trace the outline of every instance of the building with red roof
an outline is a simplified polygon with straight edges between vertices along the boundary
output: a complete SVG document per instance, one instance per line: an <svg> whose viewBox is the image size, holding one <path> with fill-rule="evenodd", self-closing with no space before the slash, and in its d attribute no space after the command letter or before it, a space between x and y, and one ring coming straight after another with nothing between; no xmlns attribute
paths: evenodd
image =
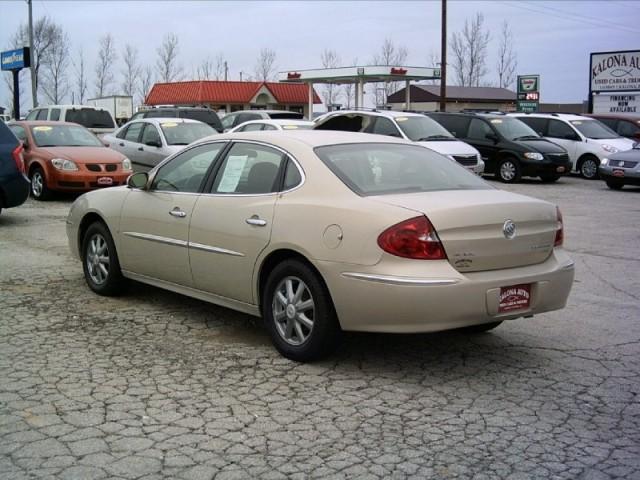
<svg viewBox="0 0 640 480"><path fill-rule="evenodd" d="M265 109L288 110L301 112L308 118L309 87L305 84L241 81L221 81L200 80L165 83L156 83L147 96L144 103L150 106L162 105L197 106L205 105L217 111L222 110L229 112L248 109ZM322 103L314 89L314 104Z"/></svg>

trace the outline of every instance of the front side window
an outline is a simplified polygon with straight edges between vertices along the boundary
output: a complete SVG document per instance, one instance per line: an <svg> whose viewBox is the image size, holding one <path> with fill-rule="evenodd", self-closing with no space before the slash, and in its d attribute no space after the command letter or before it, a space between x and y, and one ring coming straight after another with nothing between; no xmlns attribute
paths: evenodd
<svg viewBox="0 0 640 480"><path fill-rule="evenodd" d="M230 150L220 168L213 183L212 193L231 194L265 194L277 191L277 181L279 177L279 172L285 157L281 152L267 146L238 142Z"/></svg>
<svg viewBox="0 0 640 480"><path fill-rule="evenodd" d="M409 116L405 117L396 117L396 121L398 125L408 138L414 141L432 141L453 140L454 138L447 130L434 120L425 116Z"/></svg>
<svg viewBox="0 0 640 480"><path fill-rule="evenodd" d="M563 122L555 119L550 119L548 127L548 132L547 136L549 137L563 139L576 139L577 135L570 126Z"/></svg>
<svg viewBox="0 0 640 480"><path fill-rule="evenodd" d="M159 191L176 192L197 193L199 190L209 168L226 144L223 141L218 143L206 144L189 149L178 155L159 169L152 183L151 190Z"/></svg>
<svg viewBox="0 0 640 480"><path fill-rule="evenodd" d="M39 120L47 120L48 111L47 109L43 109L38 111L36 119Z"/></svg>
<svg viewBox="0 0 640 480"><path fill-rule="evenodd" d="M371 143L356 143L317 147L314 152L336 176L348 187L357 194L362 196L449 190L468 190L491 189L492 187L475 175L445 157L418 145Z"/></svg>
<svg viewBox="0 0 640 480"><path fill-rule="evenodd" d="M25 128L21 126L17 125L10 125L9 128L18 139L23 142L27 141L27 137Z"/></svg>
<svg viewBox="0 0 640 480"><path fill-rule="evenodd" d="M401 137L400 133L391 120L383 117L377 117L373 126L371 133L389 136L396 137Z"/></svg>
<svg viewBox="0 0 640 480"><path fill-rule="evenodd" d="M481 140L485 141L488 140L486 135L494 133L490 126L485 122L481 120L475 118L471 120L468 133L468 138L474 140Z"/></svg>
<svg viewBox="0 0 640 480"><path fill-rule="evenodd" d="M144 127L141 142L146 145L150 145L161 146L162 144L160 136L157 129L153 124L147 123Z"/></svg>
<svg viewBox="0 0 640 480"><path fill-rule="evenodd" d="M35 120L37 117L39 112L43 110L39 109L36 109L29 112L29 113L26 118L26 120Z"/></svg>
<svg viewBox="0 0 640 480"><path fill-rule="evenodd" d="M254 131L258 131L263 130L263 124L259 123L252 123L244 126L239 129L239 131L245 132Z"/></svg>
<svg viewBox="0 0 640 480"><path fill-rule="evenodd" d="M466 138L467 134L467 130L470 122L470 118L464 115L440 115L436 114L431 117L440 124L456 138Z"/></svg>
<svg viewBox="0 0 640 480"><path fill-rule="evenodd" d="M523 122L513 117L504 117L502 118L492 118L488 120L491 124L501 135L509 140L513 141L529 139L536 139L540 137L535 131Z"/></svg>
<svg viewBox="0 0 640 480"><path fill-rule="evenodd" d="M634 124L630 121L620 121L618 125L617 131L621 136L632 137L637 136L640 131L640 126Z"/></svg>
<svg viewBox="0 0 640 480"><path fill-rule="evenodd" d="M236 114L230 114L225 116L220 120L224 129L229 129L233 127L234 121L237 116Z"/></svg>
<svg viewBox="0 0 640 480"><path fill-rule="evenodd" d="M543 136L547 129L547 124L548 120L546 118L536 117L516 117L523 122L535 131L541 136Z"/></svg>
<svg viewBox="0 0 640 480"><path fill-rule="evenodd" d="M141 131L144 126L144 122L139 122L130 124L124 135L124 139L131 142L138 143Z"/></svg>

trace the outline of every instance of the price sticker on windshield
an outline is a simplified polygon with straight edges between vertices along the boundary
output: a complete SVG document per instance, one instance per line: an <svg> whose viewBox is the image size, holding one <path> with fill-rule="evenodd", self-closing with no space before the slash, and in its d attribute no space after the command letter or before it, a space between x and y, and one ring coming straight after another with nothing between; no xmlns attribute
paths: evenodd
<svg viewBox="0 0 640 480"><path fill-rule="evenodd" d="M489 121L492 123L495 124L500 124L504 121L501 119L493 119Z"/></svg>
<svg viewBox="0 0 640 480"><path fill-rule="evenodd" d="M162 127L176 127L178 124L174 122L169 122L165 123L161 123Z"/></svg>
<svg viewBox="0 0 640 480"><path fill-rule="evenodd" d="M397 119L396 117L396 122L403 122L408 120L408 118L406 117L398 117Z"/></svg>
<svg viewBox="0 0 640 480"><path fill-rule="evenodd" d="M299 128L295 125L285 125L284 127L283 125L283 129L290 130L297 129Z"/></svg>
<svg viewBox="0 0 640 480"><path fill-rule="evenodd" d="M37 126L33 128L34 131L41 132L51 131L52 129L52 127L48 126Z"/></svg>

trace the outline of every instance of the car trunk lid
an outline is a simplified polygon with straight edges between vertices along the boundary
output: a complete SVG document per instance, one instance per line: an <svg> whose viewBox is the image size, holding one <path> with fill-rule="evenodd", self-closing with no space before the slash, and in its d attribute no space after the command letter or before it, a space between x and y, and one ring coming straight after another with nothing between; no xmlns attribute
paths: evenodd
<svg viewBox="0 0 640 480"><path fill-rule="evenodd" d="M425 214L435 228L452 266L461 272L483 271L524 266L544 262L553 250L557 221L555 206L543 201L494 189L486 190L444 191L369 197L375 201L398 206ZM511 235L510 224L515 225L515 232Z"/></svg>

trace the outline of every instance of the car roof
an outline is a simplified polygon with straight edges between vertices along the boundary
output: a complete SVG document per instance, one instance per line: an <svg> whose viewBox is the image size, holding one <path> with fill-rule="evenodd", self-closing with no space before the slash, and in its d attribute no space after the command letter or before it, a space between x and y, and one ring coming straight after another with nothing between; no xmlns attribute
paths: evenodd
<svg viewBox="0 0 640 480"><path fill-rule="evenodd" d="M425 115L421 113L409 112L396 111L390 110L336 110L338 111L329 112L325 114L328 119L329 116L346 115L361 115L380 116L389 118L406 117L410 116L417 117L424 117Z"/></svg>
<svg viewBox="0 0 640 480"><path fill-rule="evenodd" d="M13 121L8 125L17 125L33 127L38 126L82 126L77 123L72 122L56 121L34 120L21 120L19 121Z"/></svg>
<svg viewBox="0 0 640 480"><path fill-rule="evenodd" d="M554 118L568 121L575 120L588 120L591 118L580 115L575 114L553 113L531 113L529 114L520 112L510 115L517 116L539 118Z"/></svg>
<svg viewBox="0 0 640 480"><path fill-rule="evenodd" d="M597 113L585 114L585 116L596 118L606 118L624 120L636 121L640 121L640 114L632 113L624 113Z"/></svg>
<svg viewBox="0 0 640 480"><path fill-rule="evenodd" d="M174 123L205 123L200 121L192 119L187 118L169 117L154 117L150 118L138 118L128 123L136 123L143 122L152 123L157 125L161 123L165 123L169 122Z"/></svg>
<svg viewBox="0 0 640 480"><path fill-rule="evenodd" d="M316 124L314 122L300 119L268 119L264 118L266 119L253 120L241 123L239 126L244 126L248 124L258 124L283 125L307 125L311 126Z"/></svg>
<svg viewBox="0 0 640 480"><path fill-rule="evenodd" d="M328 130L288 130L286 131L279 130L275 131L266 131L244 132L227 133L208 136L198 142L204 142L212 140L248 140L263 141L268 143L272 143L277 146L292 142L305 145L312 148L323 146L342 144L365 143L392 143L405 144L415 146L415 142L393 137L383 135L364 133L348 132Z"/></svg>

